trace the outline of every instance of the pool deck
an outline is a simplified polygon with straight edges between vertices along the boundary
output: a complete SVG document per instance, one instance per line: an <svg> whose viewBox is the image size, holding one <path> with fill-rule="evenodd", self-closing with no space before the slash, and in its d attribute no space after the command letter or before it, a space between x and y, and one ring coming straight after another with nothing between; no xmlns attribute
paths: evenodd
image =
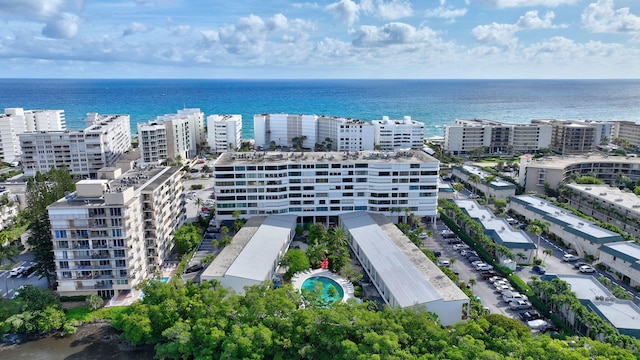
<svg viewBox="0 0 640 360"><path fill-rule="evenodd" d="M304 282L308 279L312 277L320 276L325 277L331 279L337 283L342 287L344 295L343 297L343 301L346 301L354 297L354 288L352 283L348 280L337 274L325 269L309 269L304 271L293 274L295 275L292 278L292 284L295 289L301 289Z"/></svg>

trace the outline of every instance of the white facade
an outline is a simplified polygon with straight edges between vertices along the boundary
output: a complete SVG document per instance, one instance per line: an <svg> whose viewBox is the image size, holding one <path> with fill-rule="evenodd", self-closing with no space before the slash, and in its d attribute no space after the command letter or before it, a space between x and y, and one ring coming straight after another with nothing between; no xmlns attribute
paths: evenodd
<svg viewBox="0 0 640 360"><path fill-rule="evenodd" d="M12 162L20 157L22 153L20 145L19 134L36 131L47 131L66 130L66 124L63 110L25 110L21 108L6 108L4 114L0 114L0 160L7 162Z"/></svg>
<svg viewBox="0 0 640 360"><path fill-rule="evenodd" d="M302 217L304 223L319 221L331 225L337 223L337 214L355 211L365 211L380 212L390 216L408 209L416 216L435 218L437 205L439 162L434 158L421 151L374 152L370 151L346 154L339 152L287 152L223 153L213 165L215 181L214 190L216 201L216 218L218 222L234 219L233 214L237 209L243 218L259 215L280 214L294 214Z"/></svg>
<svg viewBox="0 0 640 360"><path fill-rule="evenodd" d="M506 200L515 195L516 189L515 185L500 178L494 176L494 179L488 183L484 180L491 175L478 167L469 165L463 165L461 166L457 165L452 167L452 175L457 178L466 183L471 187L476 189L481 192L487 197L491 197L498 199ZM482 180L478 183L469 180L470 175L476 175Z"/></svg>
<svg viewBox="0 0 640 360"><path fill-rule="evenodd" d="M85 120L92 125L83 130L65 131L30 132L19 135L21 147L23 152L22 163L24 174L28 176L34 176L38 171L46 172L53 168L59 168L65 165L72 174L84 177L95 178L99 169L113 165L131 146L130 124L129 115L100 115L90 112Z"/></svg>
<svg viewBox="0 0 640 360"><path fill-rule="evenodd" d="M445 125L444 149L456 155L465 154L479 148L487 148L489 153L504 153L533 151L550 146L552 137L552 126L545 124L521 124L505 123L482 119L456 119L455 125Z"/></svg>
<svg viewBox="0 0 640 360"><path fill-rule="evenodd" d="M13 194L7 190L0 190L0 230L4 229L13 222L19 211L20 204L17 195Z"/></svg>
<svg viewBox="0 0 640 360"><path fill-rule="evenodd" d="M137 127L138 133L139 148L141 155L141 160L143 164L160 164L168 158L168 149L166 129L164 123L157 124L153 123L148 124L144 123L139 123Z"/></svg>
<svg viewBox="0 0 640 360"><path fill-rule="evenodd" d="M320 116L318 119L317 138L319 143L325 143L324 148L329 151L353 151L374 150L374 128L372 124L364 121L349 118Z"/></svg>
<svg viewBox="0 0 640 360"><path fill-rule="evenodd" d="M234 151L240 148L242 139L242 115L211 115L207 117L208 144L211 152L218 154L228 151Z"/></svg>
<svg viewBox="0 0 640 360"><path fill-rule="evenodd" d="M245 286L260 285L263 281L272 281L280 262L287 250L295 234L297 216L288 215L252 217L238 232L234 237L231 243L222 250L200 276L201 281L212 280L218 280L224 287L232 290L239 294L244 294Z"/></svg>
<svg viewBox="0 0 640 360"><path fill-rule="evenodd" d="M268 114L254 115L254 133L256 149L268 149L273 145L290 147L294 145L293 138L302 138L302 148L313 149L320 151L351 151L374 150L374 129L372 124L361 120L339 117L308 115Z"/></svg>
<svg viewBox="0 0 640 360"><path fill-rule="evenodd" d="M636 148L640 147L640 124L630 121L616 121L611 123L614 125L612 127L610 141L614 139L619 138L624 139L629 141L629 145Z"/></svg>
<svg viewBox="0 0 640 360"><path fill-rule="evenodd" d="M317 126L318 116L314 115L294 114L258 114L254 116L254 127L255 147L260 148L268 149L273 141L278 146L293 146L293 139L297 137L303 139L302 147L312 149L317 141Z"/></svg>
<svg viewBox="0 0 640 360"><path fill-rule="evenodd" d="M172 234L184 220L182 174L180 167L146 167L127 171L123 175L121 168L105 168L100 171L96 180L81 180L76 185L76 191L49 206L48 211L53 239L53 247L59 293L66 296L96 294L106 298L130 291L160 268L172 247Z"/></svg>
<svg viewBox="0 0 640 360"><path fill-rule="evenodd" d="M382 120L373 120L372 123L374 127L374 142L380 149L385 150L410 149L421 149L424 145L424 123L412 120L410 116L405 116L403 120L390 120L388 116L383 116Z"/></svg>
<svg viewBox="0 0 640 360"><path fill-rule="evenodd" d="M154 120L147 123L138 123L138 136L140 140L141 153L143 157L143 163L160 163L168 159L188 159L196 156L201 146L204 146L206 142L206 134L204 128L204 113L197 109L186 109L178 110L176 114L168 114L158 117ZM163 137L166 144L154 144L150 141L145 140L152 138L159 139ZM161 135L162 131L159 126L164 126L164 135Z"/></svg>
<svg viewBox="0 0 640 360"><path fill-rule="evenodd" d="M508 207L512 211L531 221L538 219L549 223L549 233L553 234L577 252L579 256L591 255L597 258L600 256L600 246L603 244L623 241L623 238L618 234L600 227L586 220L572 214L561 208L551 204L548 201L538 197L527 195L516 196L511 198Z"/></svg>
<svg viewBox="0 0 640 360"><path fill-rule="evenodd" d="M396 227L384 215L361 212L353 212L339 216L340 226L346 230L349 244L364 269L386 303L392 307L413 308L418 311L427 311L436 314L441 325L448 326L466 319L468 311L468 297Z"/></svg>

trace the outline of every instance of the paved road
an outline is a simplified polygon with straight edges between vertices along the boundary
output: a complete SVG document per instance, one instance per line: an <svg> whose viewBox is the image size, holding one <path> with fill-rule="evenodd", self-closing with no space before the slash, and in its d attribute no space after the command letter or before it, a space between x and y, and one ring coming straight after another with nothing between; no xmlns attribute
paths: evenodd
<svg viewBox="0 0 640 360"><path fill-rule="evenodd" d="M0 271L0 297L5 297L12 298L14 295L16 290L21 286L29 284L42 288L47 288L48 285L46 279L39 279L37 275L33 273L28 276L9 276L9 270L4 271ZM18 255L17 263L14 267L23 265L29 262L33 259L33 255L29 253Z"/></svg>

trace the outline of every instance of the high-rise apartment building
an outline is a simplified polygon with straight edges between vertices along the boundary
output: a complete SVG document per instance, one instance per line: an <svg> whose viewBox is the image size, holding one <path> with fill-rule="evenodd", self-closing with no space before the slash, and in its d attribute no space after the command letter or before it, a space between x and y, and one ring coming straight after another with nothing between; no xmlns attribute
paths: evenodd
<svg viewBox="0 0 640 360"><path fill-rule="evenodd" d="M85 122L90 125L85 130L62 131L43 131L23 133L19 135L22 152L22 163L24 174L28 176L34 176L38 171L46 172L53 168L58 168L65 166L73 175L86 178L96 178L99 169L113 165L131 146L130 119L129 115L100 115L96 113L88 113Z"/></svg>
<svg viewBox="0 0 640 360"><path fill-rule="evenodd" d="M258 149L263 148L267 149L276 146L292 147L296 145L294 139L299 140L303 148L312 149L320 151L350 151L373 150L374 146L374 129L371 123L365 121L348 118L327 116L274 114L254 115L254 130L255 144Z"/></svg>
<svg viewBox="0 0 640 360"><path fill-rule="evenodd" d="M534 119L531 124L546 124L552 126L551 142L550 146L553 151L563 154L575 154L589 152L596 150L606 139L610 139L613 125L611 123L585 120L568 120L546 119Z"/></svg>
<svg viewBox="0 0 640 360"><path fill-rule="evenodd" d="M207 117L208 144L211 152L218 154L228 151L235 151L241 147L242 135L242 115L211 115Z"/></svg>
<svg viewBox="0 0 640 360"><path fill-rule="evenodd" d="M424 123L412 120L410 116L405 116L403 120L390 120L388 116L383 116L382 120L373 120L372 124L374 127L374 142L380 149L385 150L412 149L421 149L424 145Z"/></svg>
<svg viewBox="0 0 640 360"><path fill-rule="evenodd" d="M629 142L629 146L638 148L640 145L640 124L630 121L616 121L612 122L613 126L610 141L618 138L626 140Z"/></svg>
<svg viewBox="0 0 640 360"><path fill-rule="evenodd" d="M455 155L466 154L477 149L483 149L488 153L506 153L535 151L550 145L552 129L550 125L544 124L524 124L504 123L492 120L478 119L456 119L455 125L445 125L444 144L444 150L448 151Z"/></svg>
<svg viewBox="0 0 640 360"><path fill-rule="evenodd" d="M66 123L63 110L25 110L21 108L6 108L4 114L0 114L0 160L7 162L12 162L20 158L22 152L18 135L25 132L66 130Z"/></svg>
<svg viewBox="0 0 640 360"><path fill-rule="evenodd" d="M59 293L64 296L97 294L106 298L130 291L160 268L172 247L172 234L184 220L182 172L180 167L160 167L150 166L134 168L131 161L124 169L116 166L99 170L97 179L79 181L76 185L76 191L59 200L48 207L48 212L52 234Z"/></svg>
<svg viewBox="0 0 640 360"><path fill-rule="evenodd" d="M284 214L298 215L303 223L322 222L329 225L337 225L339 215L346 212L359 211L379 212L392 217L405 216L407 210L417 216L435 219L438 189L439 161L421 151L407 151L383 152L364 151L360 152L284 152L224 153L214 162L216 209L216 219L219 223L226 220L233 220L235 211L245 218L257 215Z"/></svg>
<svg viewBox="0 0 640 360"><path fill-rule="evenodd" d="M200 149L206 142L206 134L204 128L204 113L197 109L183 109L174 114L168 114L158 117L154 120L147 123L141 123L137 124L138 130L139 145L141 149L141 155L144 163L160 163L168 159L186 159L195 157ZM163 131L161 127L165 127Z"/></svg>

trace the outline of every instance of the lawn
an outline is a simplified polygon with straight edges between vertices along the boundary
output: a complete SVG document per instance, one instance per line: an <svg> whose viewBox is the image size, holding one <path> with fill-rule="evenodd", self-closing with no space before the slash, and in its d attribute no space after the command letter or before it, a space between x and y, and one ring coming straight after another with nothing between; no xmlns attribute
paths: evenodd
<svg viewBox="0 0 640 360"><path fill-rule="evenodd" d="M110 320L114 319L116 316L127 308L126 306L112 307L101 308L94 311L89 308L81 306L67 310L66 315L68 321L76 321L81 323L85 323L97 320L109 319Z"/></svg>

